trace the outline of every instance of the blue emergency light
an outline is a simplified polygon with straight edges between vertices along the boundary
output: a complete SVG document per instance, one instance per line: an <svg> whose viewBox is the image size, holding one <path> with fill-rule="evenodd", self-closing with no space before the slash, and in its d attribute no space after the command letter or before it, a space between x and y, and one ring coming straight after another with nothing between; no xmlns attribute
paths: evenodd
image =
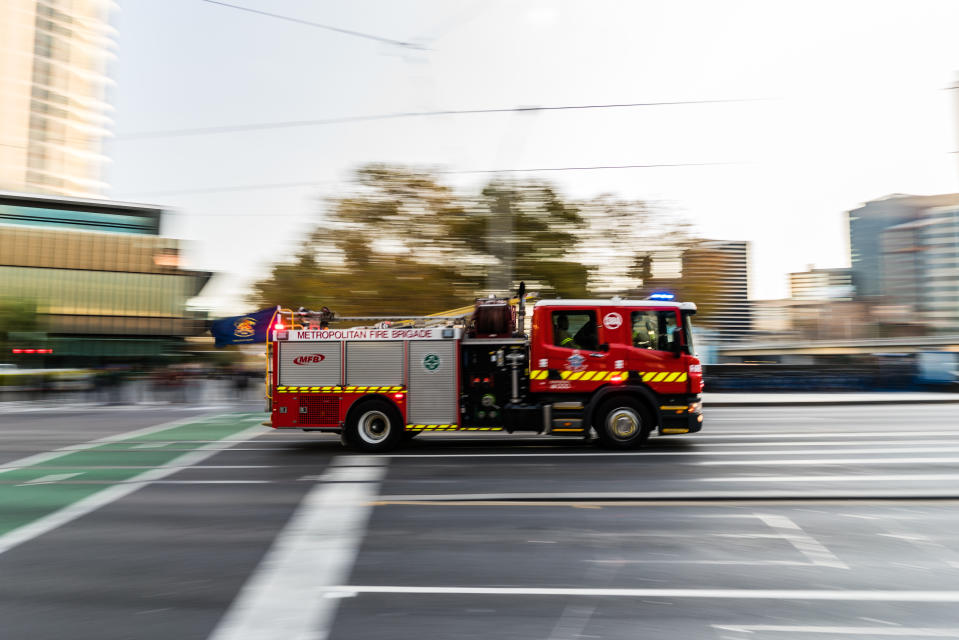
<svg viewBox="0 0 959 640"><path fill-rule="evenodd" d="M670 292L660 291L651 293L648 297L649 300L666 301L673 301L675 298L675 294Z"/></svg>

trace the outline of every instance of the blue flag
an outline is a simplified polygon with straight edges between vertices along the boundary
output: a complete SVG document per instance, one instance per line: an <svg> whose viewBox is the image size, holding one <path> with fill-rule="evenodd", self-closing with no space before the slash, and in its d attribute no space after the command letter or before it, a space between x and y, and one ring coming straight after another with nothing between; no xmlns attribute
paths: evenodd
<svg viewBox="0 0 959 640"><path fill-rule="evenodd" d="M240 344L263 343L267 341L269 329L277 311L276 307L266 309L247 315L223 318L213 322L210 331L215 339L215 347Z"/></svg>

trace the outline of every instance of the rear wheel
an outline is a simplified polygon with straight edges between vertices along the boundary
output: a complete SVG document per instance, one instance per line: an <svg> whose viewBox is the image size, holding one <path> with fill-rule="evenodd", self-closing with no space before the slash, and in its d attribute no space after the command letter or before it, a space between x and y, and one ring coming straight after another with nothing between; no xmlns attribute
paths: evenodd
<svg viewBox="0 0 959 640"><path fill-rule="evenodd" d="M350 410L342 436L343 443L351 449L372 453L390 451L404 441L404 428L399 412L386 400L373 399L360 402Z"/></svg>
<svg viewBox="0 0 959 640"><path fill-rule="evenodd" d="M600 406L593 424L600 442L604 447L619 449L626 449L638 446L645 442L654 425L647 409L639 403L631 399L625 398L613 398L605 402Z"/></svg>

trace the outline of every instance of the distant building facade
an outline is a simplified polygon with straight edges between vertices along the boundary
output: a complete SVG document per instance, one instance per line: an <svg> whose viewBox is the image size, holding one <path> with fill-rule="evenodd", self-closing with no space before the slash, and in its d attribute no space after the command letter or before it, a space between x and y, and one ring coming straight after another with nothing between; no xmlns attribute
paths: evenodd
<svg viewBox="0 0 959 640"><path fill-rule="evenodd" d="M939 207L959 206L959 194L950 194L923 196L897 194L865 203L862 207L847 212L852 277L856 297L860 299L877 298L882 295L882 234L886 229L918 220L923 217L923 211Z"/></svg>
<svg viewBox="0 0 959 640"><path fill-rule="evenodd" d="M0 190L79 196L96 195L103 192L102 171L106 159L102 151L102 143L111 124L106 96L108 84L107 67L113 43L109 17L115 6L114 0L4 0L0 5L0 164Z"/></svg>
<svg viewBox="0 0 959 640"><path fill-rule="evenodd" d="M789 281L790 299L802 301L829 300L851 299L853 294L851 269L845 268L824 268L818 269L810 267L809 271L789 273Z"/></svg>
<svg viewBox="0 0 959 640"><path fill-rule="evenodd" d="M851 257L856 297L873 305L874 318L884 327L883 334L944 333L959 333L959 193L927 196L896 195L866 203L863 207L849 212Z"/></svg>
<svg viewBox="0 0 959 640"><path fill-rule="evenodd" d="M690 292L689 298L702 305L701 324L718 331L722 340L738 340L748 337L752 328L752 314L748 294L750 255L750 244L745 241L707 241L685 252L682 259L682 270L681 287Z"/></svg>
<svg viewBox="0 0 959 640"><path fill-rule="evenodd" d="M45 346L53 348L55 360L74 363L114 358L147 359L170 353L187 338L203 329L200 321L185 310L187 301L198 294L210 277L211 273L185 270L179 267L180 246L178 240L160 237L161 211L157 208L104 201L0 192L0 300L26 301L35 308L39 332L44 333Z"/></svg>

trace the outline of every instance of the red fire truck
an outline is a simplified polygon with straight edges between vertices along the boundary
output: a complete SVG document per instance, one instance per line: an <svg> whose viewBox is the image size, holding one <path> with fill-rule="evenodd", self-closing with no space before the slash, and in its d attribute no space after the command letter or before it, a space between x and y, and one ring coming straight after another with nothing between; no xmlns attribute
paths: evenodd
<svg viewBox="0 0 959 640"><path fill-rule="evenodd" d="M667 296L644 300L540 300L533 308L530 332L525 331L525 300L522 291L516 303L501 298L479 299L467 315L414 318L337 318L336 323L377 320L371 327L327 328L332 314L279 310L274 319L267 345L268 404L273 428L335 433L350 448L371 452L389 451L422 431L533 432L547 435L591 437L592 432L604 446L623 449L641 445L655 428L659 434L684 434L701 430L702 366L694 355L690 318L697 311L693 303L671 301Z"/></svg>

